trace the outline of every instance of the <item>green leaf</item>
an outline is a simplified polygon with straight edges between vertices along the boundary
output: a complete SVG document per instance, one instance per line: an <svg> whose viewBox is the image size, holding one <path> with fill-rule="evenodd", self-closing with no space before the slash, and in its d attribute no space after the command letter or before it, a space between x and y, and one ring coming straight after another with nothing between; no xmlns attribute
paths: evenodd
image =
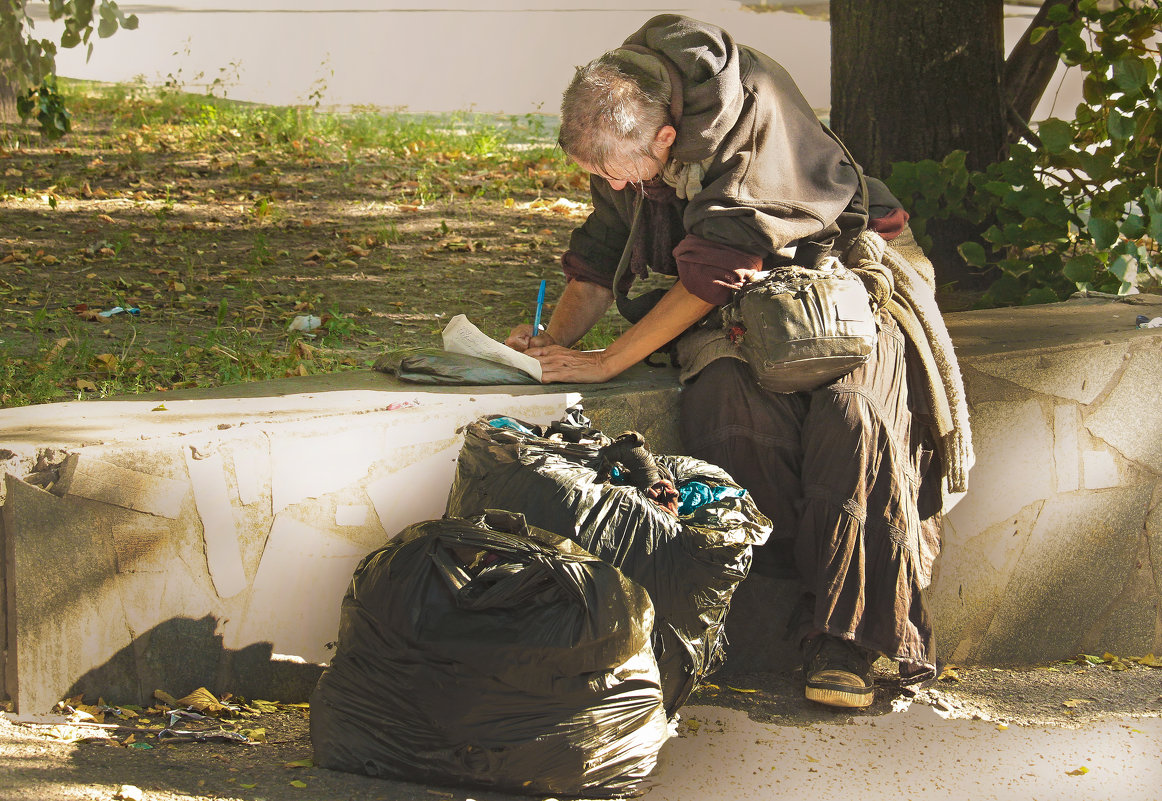
<svg viewBox="0 0 1162 801"><path fill-rule="evenodd" d="M951 152L942 160L942 165L946 168L957 171L965 170L966 166L966 151L957 149Z"/></svg>
<svg viewBox="0 0 1162 801"><path fill-rule="evenodd" d="M1105 81L1101 77L1091 73L1086 76L1083 82L1082 89L1083 98L1086 103L1092 106L1100 106L1106 95Z"/></svg>
<svg viewBox="0 0 1162 801"><path fill-rule="evenodd" d="M1037 287L1029 291L1022 300L1022 305L1032 305L1059 302L1060 299L1054 291L1046 287Z"/></svg>
<svg viewBox="0 0 1162 801"><path fill-rule="evenodd" d="M1125 284L1136 285L1137 273L1137 259L1124 253L1115 258L1108 268L1109 272L1118 278Z"/></svg>
<svg viewBox="0 0 1162 801"><path fill-rule="evenodd" d="M1084 254L1071 258L1065 265L1062 272L1065 277L1077 284L1092 282L1096 273L1096 269L1100 264L1097 258L1091 254Z"/></svg>
<svg viewBox="0 0 1162 801"><path fill-rule="evenodd" d="M976 267L985 267L987 259L986 254L982 244L972 241L962 243L958 246L957 250L966 263Z"/></svg>
<svg viewBox="0 0 1162 801"><path fill-rule="evenodd" d="M1036 131L1046 151L1050 153L1057 154L1067 151L1074 142L1074 130L1070 124L1057 118L1049 118L1038 124Z"/></svg>
<svg viewBox="0 0 1162 801"><path fill-rule="evenodd" d="M1146 64L1139 57L1132 55L1125 55L1113 63L1113 81L1122 91L1129 95L1136 95L1142 93L1147 85L1150 78Z"/></svg>
<svg viewBox="0 0 1162 801"><path fill-rule="evenodd" d="M1078 153L1079 164L1088 176L1096 183L1104 183L1114 177L1115 172L1113 156L1109 149L1104 148L1092 153L1083 150Z"/></svg>
<svg viewBox="0 0 1162 801"><path fill-rule="evenodd" d="M1141 215L1131 214L1126 217L1122 222L1121 229L1121 234L1132 241L1141 238L1146 232L1146 227L1145 220Z"/></svg>
<svg viewBox="0 0 1162 801"><path fill-rule="evenodd" d="M1135 118L1124 115L1116 109L1111 110L1107 126L1111 138L1117 141L1126 141L1132 138L1135 132L1137 124Z"/></svg>
<svg viewBox="0 0 1162 801"><path fill-rule="evenodd" d="M1149 186L1143 192L1142 201L1151 214L1157 214L1162 213L1162 187Z"/></svg>
<svg viewBox="0 0 1162 801"><path fill-rule="evenodd" d="M1109 220L1095 217L1090 219L1087 225L1087 230L1093 239L1095 246L1099 249L1106 249L1112 246L1118 240L1118 229L1116 224Z"/></svg>

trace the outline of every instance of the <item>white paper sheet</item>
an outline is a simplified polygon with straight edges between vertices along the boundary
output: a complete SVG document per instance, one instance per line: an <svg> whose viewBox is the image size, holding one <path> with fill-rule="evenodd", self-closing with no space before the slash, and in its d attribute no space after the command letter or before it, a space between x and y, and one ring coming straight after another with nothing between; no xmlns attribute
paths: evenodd
<svg viewBox="0 0 1162 801"><path fill-rule="evenodd" d="M488 337L469 321L465 315L459 314L452 318L443 331L443 346L445 351L478 357L510 366L524 371L540 382L542 372L540 363L534 358L511 348Z"/></svg>

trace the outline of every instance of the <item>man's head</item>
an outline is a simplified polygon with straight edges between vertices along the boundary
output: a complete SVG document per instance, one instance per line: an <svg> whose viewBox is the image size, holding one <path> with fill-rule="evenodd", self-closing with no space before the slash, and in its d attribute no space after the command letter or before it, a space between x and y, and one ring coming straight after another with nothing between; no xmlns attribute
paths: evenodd
<svg viewBox="0 0 1162 801"><path fill-rule="evenodd" d="M670 118L667 84L645 75L632 75L624 71L613 54L608 53L577 70L562 99L559 145L582 168L609 181L613 189L623 189L627 183L637 183L656 177L667 159L676 134Z"/></svg>

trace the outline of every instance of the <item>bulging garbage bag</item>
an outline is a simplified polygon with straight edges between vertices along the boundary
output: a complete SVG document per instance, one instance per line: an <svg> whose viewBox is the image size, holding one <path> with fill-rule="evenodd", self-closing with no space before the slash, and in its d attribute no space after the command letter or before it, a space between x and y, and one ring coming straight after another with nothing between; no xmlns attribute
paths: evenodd
<svg viewBox="0 0 1162 801"><path fill-rule="evenodd" d="M544 428L500 415L484 418L467 426L446 511L449 516L470 516L491 508L520 512L531 525L568 538L616 567L647 589L655 607L656 621L652 637L668 713L674 713L706 676L722 665L726 643L724 624L733 592L749 571L753 546L766 542L771 523L757 508L753 500L723 469L692 457L656 455L642 464L643 443L628 434L613 440L593 428L576 406L565 419Z"/></svg>
<svg viewBox="0 0 1162 801"><path fill-rule="evenodd" d="M311 696L311 736L316 763L326 768L413 781L464 785L543 795L623 796L641 793L668 733L657 668L649 640L654 611L646 592L615 568L567 540L525 525L520 515L494 512L468 519L443 519L414 524L360 562L343 601L336 653Z"/></svg>

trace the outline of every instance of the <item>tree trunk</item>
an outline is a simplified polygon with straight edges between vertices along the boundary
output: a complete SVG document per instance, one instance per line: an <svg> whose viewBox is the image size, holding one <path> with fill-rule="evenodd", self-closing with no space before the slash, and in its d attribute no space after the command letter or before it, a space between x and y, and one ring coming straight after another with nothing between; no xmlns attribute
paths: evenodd
<svg viewBox="0 0 1162 801"><path fill-rule="evenodd" d="M16 124L19 120L16 108L16 86L9 81L7 76L12 74L11 70L6 68L6 64L0 62L0 125Z"/></svg>
<svg viewBox="0 0 1162 801"><path fill-rule="evenodd" d="M893 161L939 160L955 149L965 150L969 169L980 169L1004 157L1007 150L1007 128L1001 82L1004 51L1003 28L1003 0L961 0L953 6L928 0L831 0L831 126L871 175L887 176Z"/></svg>
<svg viewBox="0 0 1162 801"><path fill-rule="evenodd" d="M1001 84L1004 55L1003 0L963 0L953 5L925 0L831 0L831 126L869 174L887 178L895 161L940 160L954 150L965 150L968 169L980 170L1008 155L1006 105ZM989 285L995 277L976 271L961 258L956 248L965 241L978 240L983 229L961 220L931 219L926 229L933 242L929 255L936 269L937 283L972 293Z"/></svg>

